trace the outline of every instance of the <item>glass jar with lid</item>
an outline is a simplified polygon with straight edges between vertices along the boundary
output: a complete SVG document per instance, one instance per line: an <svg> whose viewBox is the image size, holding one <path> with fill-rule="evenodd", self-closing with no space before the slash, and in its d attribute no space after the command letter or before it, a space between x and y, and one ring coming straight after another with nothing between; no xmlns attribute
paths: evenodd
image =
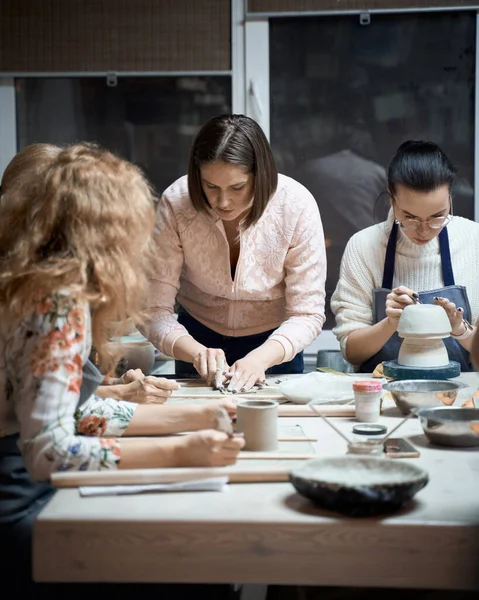
<svg viewBox="0 0 479 600"><path fill-rule="evenodd" d="M375 423L364 423L353 426L353 438L348 445L348 454L360 454L367 455L384 456L383 439L387 432L387 427L383 425Z"/></svg>

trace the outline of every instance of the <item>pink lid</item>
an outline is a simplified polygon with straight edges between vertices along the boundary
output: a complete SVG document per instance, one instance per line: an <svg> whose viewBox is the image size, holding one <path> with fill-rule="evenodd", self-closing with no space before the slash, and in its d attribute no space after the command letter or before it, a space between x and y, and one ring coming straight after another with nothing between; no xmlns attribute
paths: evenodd
<svg viewBox="0 0 479 600"><path fill-rule="evenodd" d="M353 383L353 390L357 392L377 392L382 390L382 382L375 380L358 380Z"/></svg>

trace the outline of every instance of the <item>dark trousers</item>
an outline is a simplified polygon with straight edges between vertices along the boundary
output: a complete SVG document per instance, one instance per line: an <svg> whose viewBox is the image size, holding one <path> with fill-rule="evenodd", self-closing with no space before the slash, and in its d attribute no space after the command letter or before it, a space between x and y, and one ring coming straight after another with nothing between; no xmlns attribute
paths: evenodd
<svg viewBox="0 0 479 600"><path fill-rule="evenodd" d="M196 341L209 348L221 348L225 353L227 362L230 366L264 343L274 330L248 336L242 336L238 337L226 336L213 331L195 319L188 313L184 309L180 309L178 315L178 322L184 326ZM300 352L290 361L274 366L267 370L266 374L303 374L304 366L303 352ZM199 375L192 364L183 361L175 360L175 375L178 377L189 377Z"/></svg>

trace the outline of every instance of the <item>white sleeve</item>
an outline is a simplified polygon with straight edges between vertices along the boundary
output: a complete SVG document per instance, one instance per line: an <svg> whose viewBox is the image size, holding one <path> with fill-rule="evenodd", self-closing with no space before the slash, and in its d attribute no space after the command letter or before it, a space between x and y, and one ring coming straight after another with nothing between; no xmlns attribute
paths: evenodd
<svg viewBox="0 0 479 600"><path fill-rule="evenodd" d="M331 309L336 318L336 324L332 331L340 343L343 356L345 355L347 336L356 329L365 328L373 324L372 300L374 286L373 274L369 265L363 249L357 236L353 236L347 244L341 263L339 280L331 299Z"/></svg>

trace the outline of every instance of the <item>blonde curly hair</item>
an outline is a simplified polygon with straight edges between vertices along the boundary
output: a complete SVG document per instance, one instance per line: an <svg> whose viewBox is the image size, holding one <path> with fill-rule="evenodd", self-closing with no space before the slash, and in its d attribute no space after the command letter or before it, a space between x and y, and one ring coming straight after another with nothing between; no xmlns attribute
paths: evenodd
<svg viewBox="0 0 479 600"><path fill-rule="evenodd" d="M34 144L22 150L7 167L1 182L0 257L0 302L19 318L31 313L39 302L63 290L69 290L75 299L88 301L92 310L92 327L93 343L105 368L112 368L115 359L107 349L108 331L112 321L130 318L136 323L142 323L142 314L153 264L154 194L143 174L136 166L95 145L80 143L63 149L45 144Z"/></svg>

